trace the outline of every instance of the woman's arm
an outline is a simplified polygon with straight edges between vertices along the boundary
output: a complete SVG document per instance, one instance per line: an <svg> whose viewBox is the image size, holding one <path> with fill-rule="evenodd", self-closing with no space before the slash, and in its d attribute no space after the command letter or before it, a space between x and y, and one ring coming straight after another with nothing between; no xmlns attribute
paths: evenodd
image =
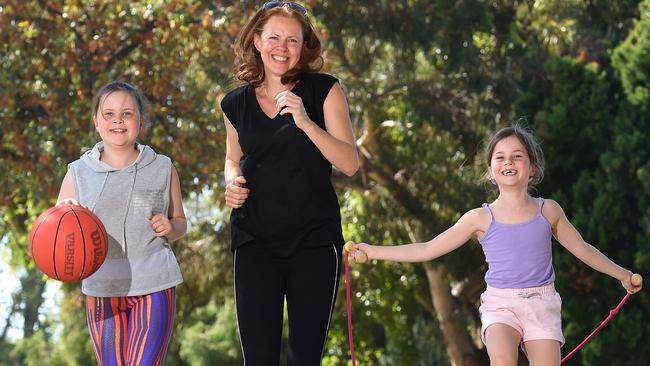
<svg viewBox="0 0 650 366"><path fill-rule="evenodd" d="M243 154L240 144L237 131L224 113L224 121L226 128L227 137L226 144L226 154L224 166L224 177L226 185L225 196L226 206L233 208L240 208L246 200L249 194L249 189L245 188L246 181L242 174L239 165L240 160Z"/></svg>
<svg viewBox="0 0 650 366"><path fill-rule="evenodd" d="M339 83L334 83L325 100L323 106L325 125L326 130L321 128L309 118L305 111L304 106L300 97L288 91L280 93L276 97L277 107L281 114L291 113L297 126L303 130L329 162L346 175L351 176L355 174L359 167L359 161L351 124L347 102Z"/></svg>

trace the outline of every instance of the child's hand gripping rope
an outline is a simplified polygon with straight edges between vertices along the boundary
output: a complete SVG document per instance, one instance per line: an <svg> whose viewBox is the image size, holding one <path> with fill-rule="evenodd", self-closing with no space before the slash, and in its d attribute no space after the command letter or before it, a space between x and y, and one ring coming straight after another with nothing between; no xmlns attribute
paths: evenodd
<svg viewBox="0 0 650 366"><path fill-rule="evenodd" d="M627 293L624 297L614 309L610 310L609 314L593 332L589 335L577 346L568 354L561 360L561 364L564 364L566 362L574 355L602 329L609 321L613 316L617 314L620 309L630 296L632 294L637 292L641 290L642 286L643 279L640 274L633 274L627 279L621 282L626 289Z"/></svg>
<svg viewBox="0 0 650 366"><path fill-rule="evenodd" d="M348 269L349 256L352 255L353 260L357 263L362 263L366 262L368 258L365 252L361 251L359 248L362 244L356 244L351 241L347 241L344 247L345 256L344 257L345 272L346 286L346 303L348 323L348 330L349 342L352 365L356 366L356 360L354 350L354 346L352 330L352 316L351 305L350 282L349 267Z"/></svg>
<svg viewBox="0 0 650 366"><path fill-rule="evenodd" d="M364 248L367 250L368 245L364 243L355 243L352 241L347 241L344 247L344 251L346 255L351 255L354 262L359 263L364 263L368 260L368 256Z"/></svg>

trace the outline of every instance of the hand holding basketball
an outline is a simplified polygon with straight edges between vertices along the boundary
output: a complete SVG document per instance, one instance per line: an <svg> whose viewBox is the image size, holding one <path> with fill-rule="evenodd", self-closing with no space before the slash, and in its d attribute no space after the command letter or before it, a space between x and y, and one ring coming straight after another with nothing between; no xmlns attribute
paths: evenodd
<svg viewBox="0 0 650 366"><path fill-rule="evenodd" d="M102 222L93 212L82 206L62 202L43 212L36 220L32 226L29 238L30 248L30 253L37 267L44 273L51 278L66 282L82 280L95 272L105 260L108 249L108 236Z"/></svg>
<svg viewBox="0 0 650 366"><path fill-rule="evenodd" d="M56 206L65 205L74 205L83 207L87 208L79 203L76 199L72 198L68 198L60 200L56 204Z"/></svg>

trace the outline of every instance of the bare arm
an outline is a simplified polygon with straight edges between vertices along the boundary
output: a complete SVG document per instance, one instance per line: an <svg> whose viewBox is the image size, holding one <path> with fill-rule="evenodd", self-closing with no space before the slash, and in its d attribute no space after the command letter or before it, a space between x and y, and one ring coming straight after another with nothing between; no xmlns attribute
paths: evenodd
<svg viewBox="0 0 650 366"><path fill-rule="evenodd" d="M57 200L57 204L70 203L78 205L78 203L76 200L76 194L72 174L70 170L68 170L65 175L62 182Z"/></svg>
<svg viewBox="0 0 650 366"><path fill-rule="evenodd" d="M354 175L359 167L359 161L351 124L347 102L340 85L336 82L330 90L324 102L323 108L326 131L321 128L309 118L305 111L301 98L289 91L282 92L276 97L278 109L281 114L292 113L297 127L301 128L317 147L327 160L338 169L348 176Z"/></svg>
<svg viewBox="0 0 650 366"><path fill-rule="evenodd" d="M167 213L160 213L148 218L155 236L161 237L165 237L170 241L174 241L179 239L186 234L187 228L187 224L182 202L182 198L178 174L174 166L172 166L170 180L170 201Z"/></svg>
<svg viewBox="0 0 650 366"><path fill-rule="evenodd" d="M233 208L241 207L246 200L249 194L249 189L245 188L246 181L242 174L239 165L240 160L243 154L240 144L237 131L224 113L224 121L226 128L227 137L226 144L226 154L224 166L224 177L226 185L225 197L226 205Z"/></svg>
<svg viewBox="0 0 650 366"><path fill-rule="evenodd" d="M585 242L583 238L567 218L564 212L558 203L552 200L546 199L543 211L544 215L548 218L552 228L553 234L559 243L580 260L592 268L619 280L628 291L633 292L640 290L640 286L632 286L631 279L632 272L620 266L612 261L596 248L590 244Z"/></svg>
<svg viewBox="0 0 650 366"><path fill-rule="evenodd" d="M171 225L169 232L165 234L165 235L169 241L178 240L187 233L187 224L182 201L182 197L179 178L176 168L173 165L171 170L170 201L168 212L168 219Z"/></svg>
<svg viewBox="0 0 650 366"><path fill-rule="evenodd" d="M473 209L464 214L453 226L427 242L393 246L376 246L363 243L353 245L354 250L358 250L362 251L367 255L368 259L388 260L400 262L420 262L432 260L448 253L456 249L466 243L479 229L479 221L480 209Z"/></svg>

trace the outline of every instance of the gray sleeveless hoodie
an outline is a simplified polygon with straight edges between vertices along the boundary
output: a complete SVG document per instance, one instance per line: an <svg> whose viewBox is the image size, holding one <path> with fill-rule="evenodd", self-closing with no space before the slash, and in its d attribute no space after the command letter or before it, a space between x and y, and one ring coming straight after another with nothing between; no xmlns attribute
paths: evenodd
<svg viewBox="0 0 650 366"><path fill-rule="evenodd" d="M138 144L139 156L133 164L119 170L99 160L103 148L103 142L99 142L90 150L69 165L73 178L77 201L89 208L101 219L106 228L109 238L109 246L106 259L98 271L82 282L82 293L98 297L134 296L147 294L163 290L177 285L183 281L179 266L166 238L156 237L149 225L148 218L155 214L168 213L171 170L171 160L166 156L157 154L149 146Z"/></svg>

